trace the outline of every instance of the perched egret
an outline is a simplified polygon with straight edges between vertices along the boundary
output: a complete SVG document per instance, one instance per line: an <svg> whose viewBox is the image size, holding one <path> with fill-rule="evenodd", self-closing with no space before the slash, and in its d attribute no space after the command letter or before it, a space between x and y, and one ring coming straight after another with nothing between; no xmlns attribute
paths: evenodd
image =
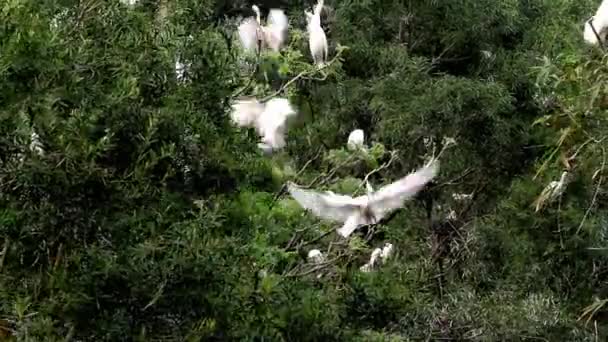
<svg viewBox="0 0 608 342"><path fill-rule="evenodd" d="M598 9L595 15L585 22L584 29L584 40L588 43L594 45L601 44L605 41L608 25L608 0L603 0ZM598 41L598 35L599 37L601 41Z"/></svg>
<svg viewBox="0 0 608 342"><path fill-rule="evenodd" d="M240 127L254 127L261 138L261 143L257 145L266 153L270 153L275 150L283 148L286 144L285 138L287 122L288 117L294 116L297 114L287 99L283 98L274 98L263 104L252 98L247 98L237 101L232 107L233 110L231 114L232 120Z"/></svg>
<svg viewBox="0 0 608 342"><path fill-rule="evenodd" d="M181 83L185 81L186 79L187 64L186 66L185 64L180 62L178 58L175 63L175 69L177 81Z"/></svg>
<svg viewBox="0 0 608 342"><path fill-rule="evenodd" d="M283 10L277 9L271 9L267 18L267 26L261 26L261 14L258 6L253 5L252 8L256 15L256 18L251 17L245 18L238 28L239 38L244 49L250 51L257 51L259 42L262 47L267 47L276 52L280 51L286 41L288 28L288 19Z"/></svg>
<svg viewBox="0 0 608 342"><path fill-rule="evenodd" d="M134 5L140 0L120 0L121 3L128 5Z"/></svg>
<svg viewBox="0 0 608 342"><path fill-rule="evenodd" d="M439 162L435 160L413 173L381 188L377 192L370 193L368 187L368 194L356 197L336 194L328 190L324 193L302 189L292 182L288 183L288 190L292 196L302 207L311 211L316 216L330 220L343 222L343 226L336 231L343 237L348 237L353 231L362 226L376 223L392 211L403 206L404 201L412 197L437 175L439 167Z"/></svg>
<svg viewBox="0 0 608 342"><path fill-rule="evenodd" d="M375 248L371 254L370 259L366 264L360 267L360 270L364 272L370 272L376 265L379 257L380 258L381 257L383 250L379 248Z"/></svg>
<svg viewBox="0 0 608 342"><path fill-rule="evenodd" d="M548 184L544 189L539 196L535 201L535 210L536 212L540 211L545 204L549 203L557 198L562 195L566 188L568 172L564 171L561 176L559 181L553 181Z"/></svg>
<svg viewBox="0 0 608 342"><path fill-rule="evenodd" d="M386 260L392 256L393 250L394 248L392 244L390 243L385 243L384 248L383 246L382 252L380 256L382 262L386 262Z"/></svg>
<svg viewBox="0 0 608 342"><path fill-rule="evenodd" d="M364 134L363 130L359 129L354 129L349 135L347 143L347 147L349 150L364 149Z"/></svg>
<svg viewBox="0 0 608 342"><path fill-rule="evenodd" d="M371 254L369 262L364 265L360 267L360 270L367 273L371 271L380 265L385 263L387 259L391 257L393 252L393 245L390 243L385 243L384 248L376 248Z"/></svg>
<svg viewBox="0 0 608 342"><path fill-rule="evenodd" d="M40 141L39 135L34 131L31 134L29 149L33 152L41 156L44 155L43 145Z"/></svg>
<svg viewBox="0 0 608 342"><path fill-rule="evenodd" d="M452 196L453 199L457 201L469 200L473 197L473 193L468 194L460 193L453 193Z"/></svg>
<svg viewBox="0 0 608 342"><path fill-rule="evenodd" d="M309 251L308 256L308 260L309 260L315 263L321 263L325 261L325 257L324 256L318 249L313 249Z"/></svg>
<svg viewBox="0 0 608 342"><path fill-rule="evenodd" d="M328 56L328 47L326 35L321 25L321 21L320 17L323 6L323 0L319 0L312 13L306 10L305 12L307 23L307 29L309 36L309 46L314 64L319 66L323 66L327 60Z"/></svg>

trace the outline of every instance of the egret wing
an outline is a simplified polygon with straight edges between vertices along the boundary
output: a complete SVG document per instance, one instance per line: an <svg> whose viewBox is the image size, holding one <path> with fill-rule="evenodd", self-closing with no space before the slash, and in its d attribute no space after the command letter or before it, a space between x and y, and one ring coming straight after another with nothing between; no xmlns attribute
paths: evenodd
<svg viewBox="0 0 608 342"><path fill-rule="evenodd" d="M337 221L345 222L352 215L354 211L358 210L358 205L354 203L352 198L348 196L338 195L331 193L322 193L310 190L301 189L293 183L288 183L288 190L292 197L304 208L309 210L315 215L321 218Z"/></svg>
<svg viewBox="0 0 608 342"><path fill-rule="evenodd" d="M268 16L267 21L268 26L274 29L281 31L287 30L288 28L288 19L283 10L277 9L271 9Z"/></svg>
<svg viewBox="0 0 608 342"><path fill-rule="evenodd" d="M402 206L404 201L412 197L417 193L430 181L438 174L439 165L438 161L433 161L415 172L408 175L395 182L381 188L370 196L369 205L377 220L381 219L385 214Z"/></svg>
<svg viewBox="0 0 608 342"><path fill-rule="evenodd" d="M268 25L265 29L265 37L266 43L269 47L275 51L279 51L285 42L287 37L288 25L288 19L283 10L275 9L271 9L268 16L267 21Z"/></svg>
<svg viewBox="0 0 608 342"><path fill-rule="evenodd" d="M235 102L232 106L231 119L240 127L248 127L253 126L264 111L264 106L255 99L251 98L249 99L239 100Z"/></svg>
<svg viewBox="0 0 608 342"><path fill-rule="evenodd" d="M257 49L258 41L258 35L259 25L253 17L250 17L243 20L243 22L239 25L238 30L239 37L242 45L245 50L255 51Z"/></svg>

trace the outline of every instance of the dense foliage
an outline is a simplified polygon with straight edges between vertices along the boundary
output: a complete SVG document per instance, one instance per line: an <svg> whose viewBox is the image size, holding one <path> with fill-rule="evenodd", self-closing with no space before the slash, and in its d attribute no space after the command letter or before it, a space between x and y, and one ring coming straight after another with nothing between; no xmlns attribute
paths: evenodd
<svg viewBox="0 0 608 342"><path fill-rule="evenodd" d="M600 3L589 0L489 0L327 1L322 20L330 45L330 64L319 70L311 64L304 12L315 3L289 0L256 2L265 14L273 6L285 9L290 19L289 45L284 51L253 56L242 53L234 30L242 18L253 14L250 1L141 0L133 6L117 0L5 0L0 7L0 339L30 341L267 340L312 341L507 340L595 341L608 339L608 194L606 160L608 125L608 59L601 48L583 44L582 25ZM361 229L347 240L335 234L336 225L308 215L283 191L286 180L318 189L361 194L365 177L376 187L402 177L441 150L441 172L430 187L381 224ZM288 132L286 149L269 157L258 151L256 133L234 127L229 117L231 101L242 95L288 97L300 113ZM558 179L564 169L570 170L570 181L563 195L536 212L533 204L547 184ZM373 249L390 240L397 253L377 271L365 273L358 271ZM363 128L372 146L368 154L344 148L350 130ZM329 261L318 266L305 259L310 248L321 249ZM188 66L183 81L176 76L176 58ZM32 132L38 134L43 154L30 147ZM455 201L453 193L474 193L470 201ZM445 218L454 209L457 218Z"/></svg>

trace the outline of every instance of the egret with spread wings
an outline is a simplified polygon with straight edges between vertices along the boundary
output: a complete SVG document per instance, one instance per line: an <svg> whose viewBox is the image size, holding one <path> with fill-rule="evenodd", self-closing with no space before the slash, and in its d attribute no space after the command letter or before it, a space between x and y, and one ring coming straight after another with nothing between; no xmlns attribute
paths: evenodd
<svg viewBox="0 0 608 342"><path fill-rule="evenodd" d="M302 189L292 182L288 183L288 190L294 199L304 208L309 210L318 217L335 221L343 222L343 226L337 230L341 236L348 237L353 231L362 226L376 223L391 212L403 206L404 201L412 197L437 175L439 167L439 161L433 160L424 167L393 183L385 186L373 192L369 186L367 195L354 197L336 194L330 191L320 192Z"/></svg>
<svg viewBox="0 0 608 342"><path fill-rule="evenodd" d="M240 127L254 127L262 139L261 143L257 145L267 153L283 148L286 144L285 138L288 118L298 114L286 98L273 98L263 104L254 98L247 97L237 101L232 106L232 110L231 117L234 123Z"/></svg>
<svg viewBox="0 0 608 342"><path fill-rule="evenodd" d="M238 28L238 32L241 43L245 50L254 51L258 52L260 46L269 48L277 53L284 46L287 39L288 29L288 19L283 10L277 9L271 9L267 18L267 26L261 26L261 14L258 6L253 5L252 8L256 16L244 19Z"/></svg>

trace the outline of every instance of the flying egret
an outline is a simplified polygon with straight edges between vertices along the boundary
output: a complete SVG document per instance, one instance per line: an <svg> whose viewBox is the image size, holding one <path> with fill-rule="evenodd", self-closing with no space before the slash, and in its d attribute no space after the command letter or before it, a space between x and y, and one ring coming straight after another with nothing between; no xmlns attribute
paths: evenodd
<svg viewBox="0 0 608 342"><path fill-rule="evenodd" d="M347 143L347 147L349 150L364 149L364 134L363 130L359 129L354 129L349 135Z"/></svg>
<svg viewBox="0 0 608 342"><path fill-rule="evenodd" d="M328 47L326 35L321 25L320 15L323 8L324 0L318 0L317 4L314 8L313 13L306 10L304 11L306 16L307 24L307 29L309 36L309 46L314 64L320 66L324 65L328 57Z"/></svg>
<svg viewBox="0 0 608 342"><path fill-rule="evenodd" d="M425 166L413 173L379 189L378 191L354 198L350 196L336 194L330 191L324 193L302 189L292 182L288 182L288 190L294 199L304 208L309 210L318 217L334 221L343 222L343 226L336 231L342 236L347 238L353 231L362 226L376 223L391 212L403 206L404 201L412 197L437 175L439 167L439 161L433 160Z"/></svg>
<svg viewBox="0 0 608 342"><path fill-rule="evenodd" d="M286 144L285 137L287 126L287 119L297 114L287 99L283 98L274 98L263 104L253 98L246 98L237 101L232 107L231 119L240 127L254 127L261 138L261 143L257 146L267 153L270 153L275 150L283 148Z"/></svg>
<svg viewBox="0 0 608 342"><path fill-rule="evenodd" d="M545 204L549 203L557 198L562 195L566 188L567 182L568 171L564 171L561 176L559 181L553 181L548 184L544 189L539 196L535 201L535 210L536 212L540 211Z"/></svg>
<svg viewBox="0 0 608 342"><path fill-rule="evenodd" d="M255 17L248 17L239 25L238 30L240 40L242 45L245 50L257 52L260 44L263 47L267 47L276 52L280 51L286 41L288 28L288 19L283 10L277 9L271 9L267 18L267 26L261 26L261 15L259 7L253 4L252 8L256 15Z"/></svg>
<svg viewBox="0 0 608 342"><path fill-rule="evenodd" d="M603 0L598 9L595 15L585 22L584 29L584 40L588 43L594 45L601 44L605 41L608 25L608 0ZM599 37L601 41L598 41L598 35Z"/></svg>

